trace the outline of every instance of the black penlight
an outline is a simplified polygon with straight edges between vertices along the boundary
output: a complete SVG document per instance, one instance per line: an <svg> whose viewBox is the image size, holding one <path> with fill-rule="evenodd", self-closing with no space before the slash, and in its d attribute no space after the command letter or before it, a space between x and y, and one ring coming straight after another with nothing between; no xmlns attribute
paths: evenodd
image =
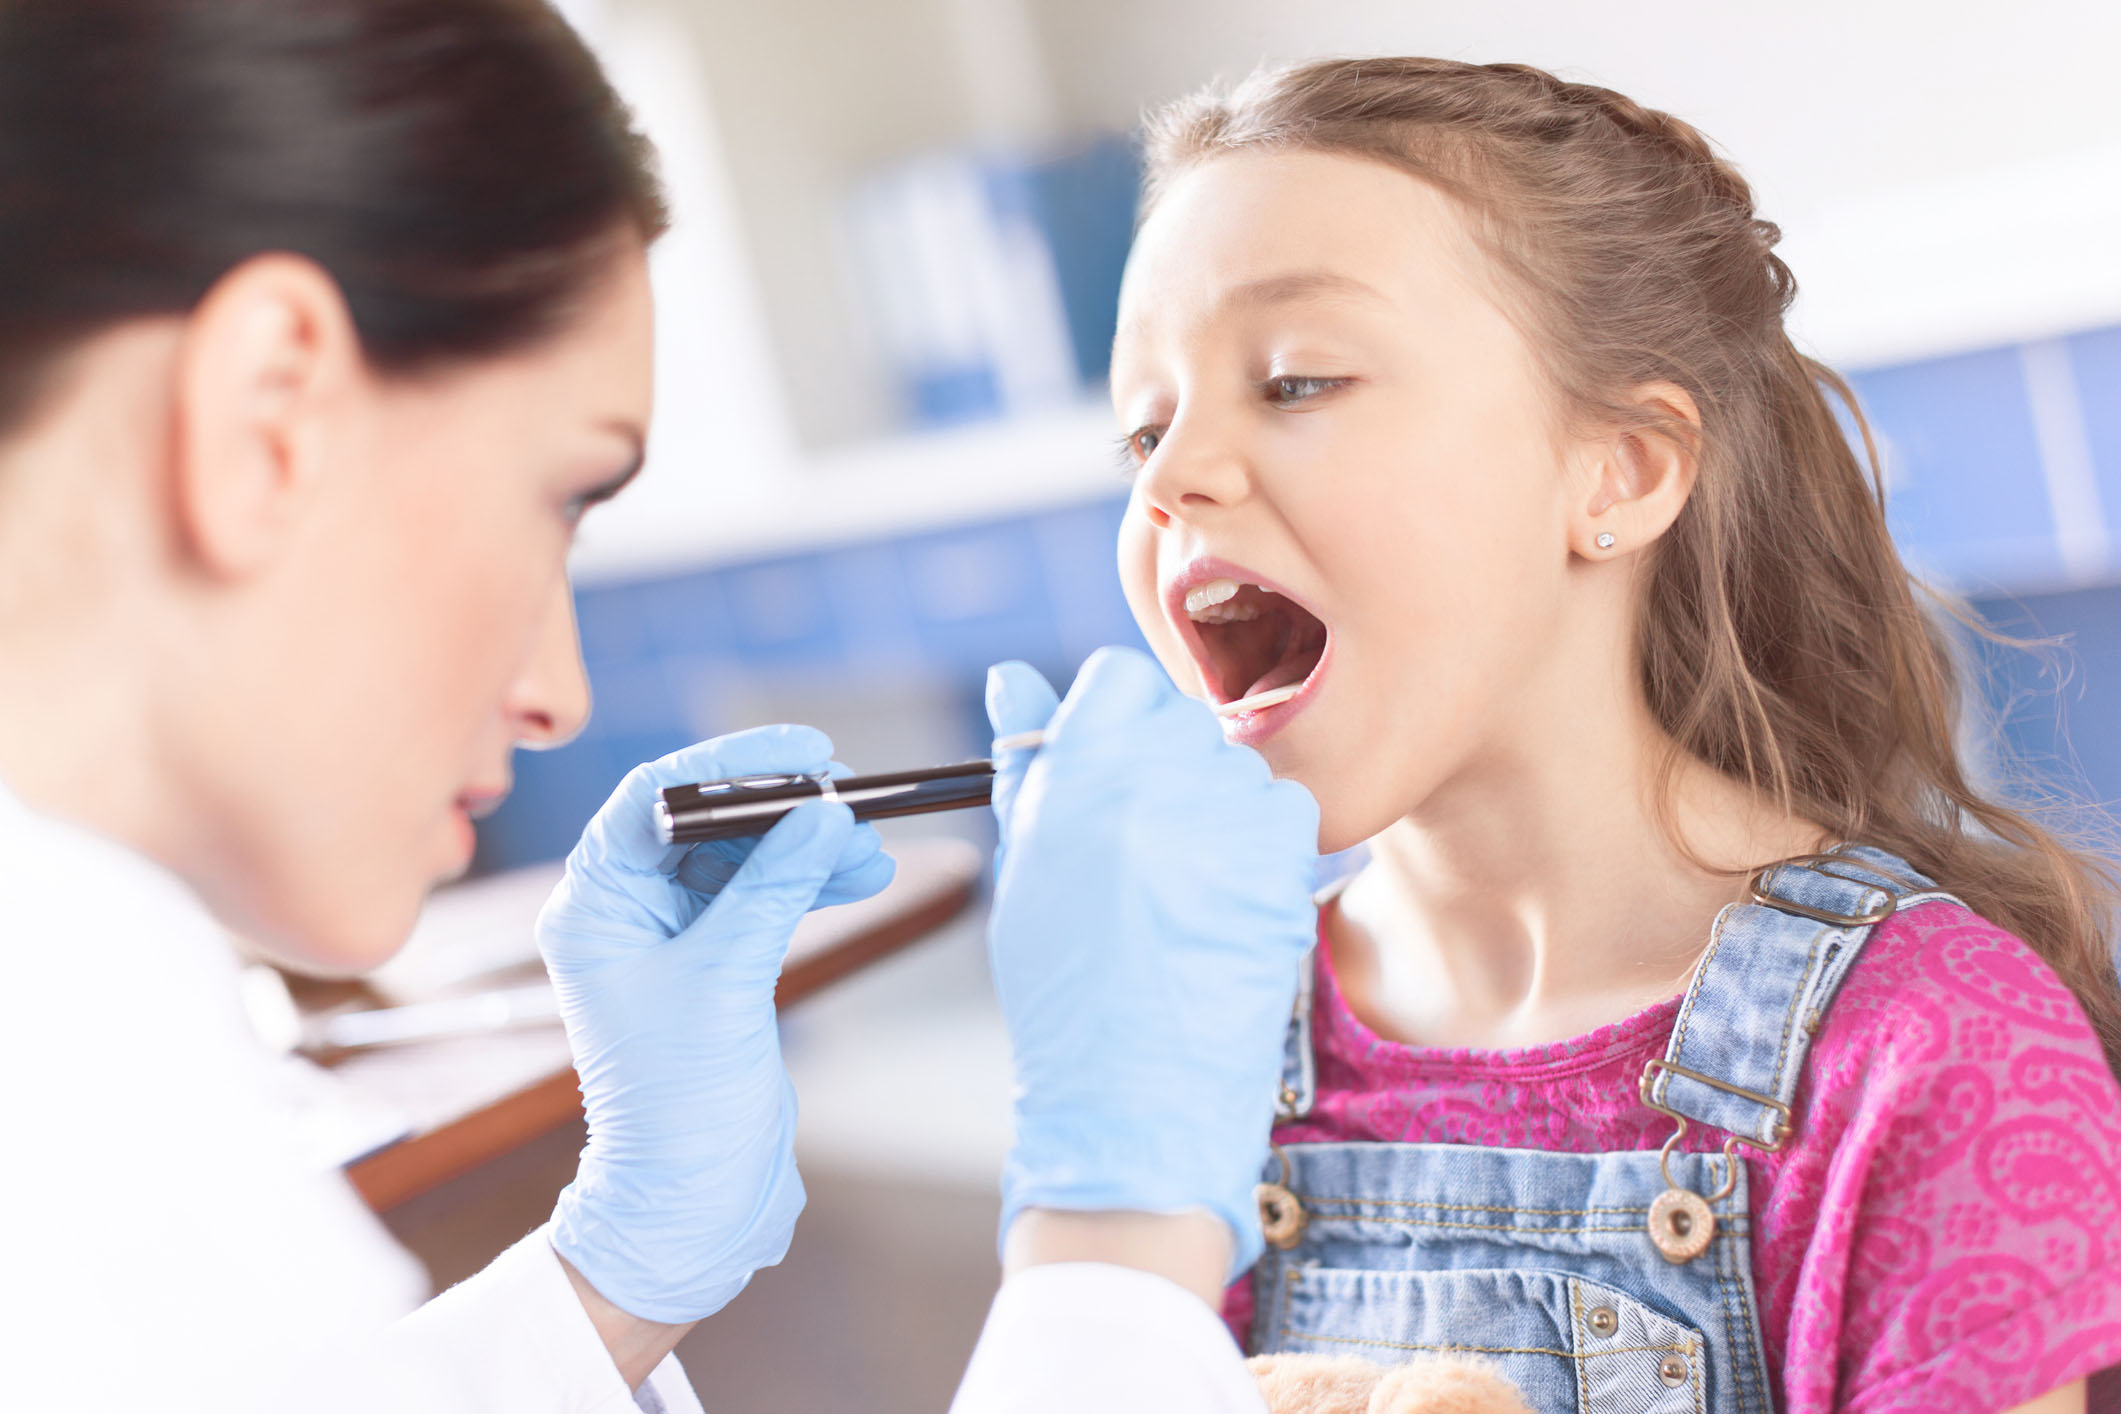
<svg viewBox="0 0 2121 1414"><path fill-rule="evenodd" d="M848 804L857 820L871 820L985 805L991 800L995 769L990 759L897 773L831 779L820 775L766 775L678 786L662 790L655 812L661 835L668 844L691 844L763 834L798 805L812 799L833 798Z"/></svg>
<svg viewBox="0 0 2121 1414"><path fill-rule="evenodd" d="M654 808L661 839L670 844L694 844L763 834L798 805L811 799L830 798L848 803L856 820L864 821L986 805L992 800L995 762L986 759L912 771L833 779L824 775L757 775L664 788ZM1279 707L1298 695L1302 687L1292 683L1212 707L1218 717L1234 719ZM1029 730L996 737L992 749L998 754L1039 749L1043 744L1044 730Z"/></svg>

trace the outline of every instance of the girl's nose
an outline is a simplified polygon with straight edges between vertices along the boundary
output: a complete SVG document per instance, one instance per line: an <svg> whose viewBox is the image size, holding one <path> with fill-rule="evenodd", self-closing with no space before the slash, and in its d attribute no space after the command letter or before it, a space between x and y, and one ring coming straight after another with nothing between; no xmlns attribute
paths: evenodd
<svg viewBox="0 0 2121 1414"><path fill-rule="evenodd" d="M545 749L563 745L579 734L590 716L591 693L581 655L570 583L562 576L553 591L530 658L512 690L507 710L514 742L529 749Z"/></svg>
<svg viewBox="0 0 2121 1414"><path fill-rule="evenodd" d="M1174 422L1140 472L1136 483L1149 521L1161 530L1175 521L1195 521L1241 503L1252 491L1252 476L1248 460L1229 438L1215 436L1201 426Z"/></svg>

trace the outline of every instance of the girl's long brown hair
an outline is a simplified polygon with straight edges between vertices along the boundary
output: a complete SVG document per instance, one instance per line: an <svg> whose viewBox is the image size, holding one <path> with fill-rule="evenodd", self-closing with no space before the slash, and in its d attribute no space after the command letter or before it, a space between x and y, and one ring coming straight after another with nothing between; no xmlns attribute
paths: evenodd
<svg viewBox="0 0 2121 1414"><path fill-rule="evenodd" d="M1648 556L1636 637L1646 698L1678 752L1692 755L1844 838L1888 848L2037 950L2082 1002L2115 1070L2121 1071L2121 989L2112 952L2120 888L2113 865L1970 783L1954 741L1962 690L1948 627L1924 608L1889 536L1876 446L1845 381L1794 347L1782 323L1797 288L1745 181L1692 126L1614 93L1523 66L1392 58L1316 61L1182 100L1152 116L1147 132L1148 203L1183 169L1226 151L1270 149L1344 153L1391 164L1456 198L1562 408L1631 431L1684 438L1698 450L1698 482L1686 510ZM1647 422L1627 394L1660 379L1680 385L1697 401L1702 428ZM1984 633L1966 607L1930 594L1950 617ZM1860 461L1830 398L1862 433Z"/></svg>

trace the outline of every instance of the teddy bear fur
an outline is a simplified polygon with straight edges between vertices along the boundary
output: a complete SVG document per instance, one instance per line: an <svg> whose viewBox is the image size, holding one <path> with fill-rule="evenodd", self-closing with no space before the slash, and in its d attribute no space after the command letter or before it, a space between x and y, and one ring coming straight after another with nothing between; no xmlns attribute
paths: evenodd
<svg viewBox="0 0 2121 1414"><path fill-rule="evenodd" d="M1433 1357L1388 1367L1358 1357L1297 1354L1255 1357L1248 1362L1271 1414L1533 1414L1514 1385L1487 1366L1471 1360Z"/></svg>

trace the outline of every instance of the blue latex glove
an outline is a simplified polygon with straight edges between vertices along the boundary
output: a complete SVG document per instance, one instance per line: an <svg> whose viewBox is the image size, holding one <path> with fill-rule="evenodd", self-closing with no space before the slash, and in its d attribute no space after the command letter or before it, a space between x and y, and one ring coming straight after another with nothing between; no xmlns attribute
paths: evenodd
<svg viewBox="0 0 2121 1414"><path fill-rule="evenodd" d="M1205 1208L1226 1220L1237 1242L1233 1276L1251 1267L1263 1247L1254 1189L1264 1162L1301 958L1315 940L1316 803L1300 784L1275 780L1257 752L1227 743L1210 708L1179 693L1155 663L1137 651L1103 649L1085 664L1064 704L1029 666L1007 662L989 672L987 712L997 737L1045 727L1038 752L1010 751L998 764L995 801L1003 844L990 932L991 963L1017 1065L1016 1140L1004 1173L1002 1234L1025 1207L1166 1212Z"/></svg>
<svg viewBox="0 0 2121 1414"><path fill-rule="evenodd" d="M666 786L745 775L827 770L831 742L815 729L776 725L699 744L632 771L586 830L537 925L538 942L559 998L585 1101L590 1136L575 1180L560 1196L552 1229L553 1246L609 1301L637 1317L675 1324L700 1319L731 1301L756 1270L783 1258L805 1197L791 1151L797 1105L780 1054L774 994L789 939L803 914L820 903L869 897L889 883L894 868L872 827L856 825L844 804L806 803L760 839L693 851L660 842L651 812L658 791Z"/></svg>
<svg viewBox="0 0 2121 1414"><path fill-rule="evenodd" d="M820 908L858 901L873 896L893 878L893 862L881 852L880 840L873 826L850 831L842 854L812 907ZM692 847L675 869L677 882L704 896L712 897L731 881L762 840L762 836L747 836L708 842ZM828 767L833 778L843 779L853 774L851 769L835 761Z"/></svg>

